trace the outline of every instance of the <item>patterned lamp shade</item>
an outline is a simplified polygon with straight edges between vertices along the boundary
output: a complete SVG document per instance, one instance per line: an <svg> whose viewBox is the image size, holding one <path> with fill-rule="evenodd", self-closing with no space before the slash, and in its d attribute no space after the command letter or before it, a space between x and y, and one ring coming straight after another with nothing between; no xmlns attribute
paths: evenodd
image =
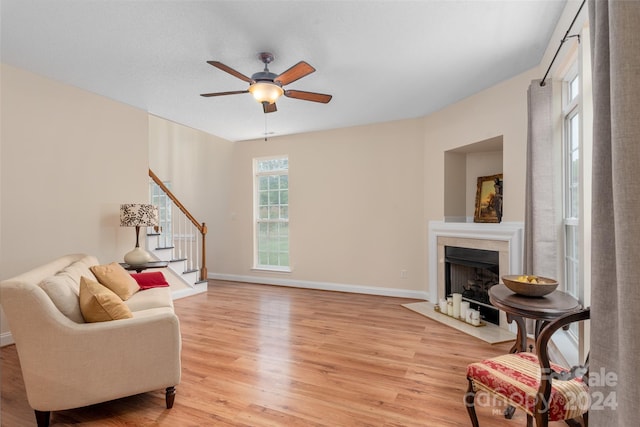
<svg viewBox="0 0 640 427"><path fill-rule="evenodd" d="M136 237L136 243L135 248L124 256L125 263L133 266L138 265L142 265L152 260L151 255L139 246L139 231L141 227L158 226L158 210L156 206L149 204L121 204L120 209L120 225L127 227L135 227Z"/></svg>
<svg viewBox="0 0 640 427"><path fill-rule="evenodd" d="M139 226L158 226L158 210L156 206L149 204L120 204L120 226L130 227Z"/></svg>

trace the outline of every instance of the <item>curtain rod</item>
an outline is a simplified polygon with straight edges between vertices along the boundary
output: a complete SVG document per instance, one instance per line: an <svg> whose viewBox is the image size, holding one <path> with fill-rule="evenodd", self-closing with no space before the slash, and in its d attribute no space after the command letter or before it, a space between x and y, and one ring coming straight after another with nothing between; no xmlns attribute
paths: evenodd
<svg viewBox="0 0 640 427"><path fill-rule="evenodd" d="M580 36L578 35L573 36L569 36L569 32L570 32L580 13L586 1L587 0L583 0L575 16L563 38L561 41L559 46L555 53L555 54L549 65L545 74L540 83L540 86L545 86L545 81L550 71L552 66L556 59L560 50L563 45L569 38L574 37L578 37L578 42Z"/></svg>

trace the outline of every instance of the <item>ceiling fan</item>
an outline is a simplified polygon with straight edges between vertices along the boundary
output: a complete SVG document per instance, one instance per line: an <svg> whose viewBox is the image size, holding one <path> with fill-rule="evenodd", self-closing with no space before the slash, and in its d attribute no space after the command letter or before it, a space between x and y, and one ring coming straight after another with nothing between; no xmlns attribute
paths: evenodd
<svg viewBox="0 0 640 427"><path fill-rule="evenodd" d="M278 75L269 71L268 66L274 59L273 53L265 52L261 52L258 56L260 60L264 63L264 70L253 74L250 78L245 75L218 61L206 61L211 65L236 77L250 84L249 88L245 90L200 94L204 97L209 97L247 93L251 93L257 101L262 104L264 113L269 113L277 111L275 102L281 95L292 98L322 103L327 103L332 99L332 95L295 90L284 89L283 86L287 85L314 72L316 70L305 61L301 61L291 67L282 73Z"/></svg>

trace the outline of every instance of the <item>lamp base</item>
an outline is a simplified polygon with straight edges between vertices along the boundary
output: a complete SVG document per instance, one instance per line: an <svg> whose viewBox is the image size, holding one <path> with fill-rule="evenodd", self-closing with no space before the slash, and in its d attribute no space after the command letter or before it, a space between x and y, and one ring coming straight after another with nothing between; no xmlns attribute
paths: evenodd
<svg viewBox="0 0 640 427"><path fill-rule="evenodd" d="M132 266L140 265L145 264L153 260L151 256L147 251L140 247L136 247L131 251L124 255L124 262Z"/></svg>

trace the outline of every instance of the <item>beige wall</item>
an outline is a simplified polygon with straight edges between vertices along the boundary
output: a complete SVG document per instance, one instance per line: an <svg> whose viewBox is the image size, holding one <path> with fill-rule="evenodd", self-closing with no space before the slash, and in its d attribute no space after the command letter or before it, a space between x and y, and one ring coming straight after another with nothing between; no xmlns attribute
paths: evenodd
<svg viewBox="0 0 640 427"><path fill-rule="evenodd" d="M207 237L207 267L210 272L225 271L223 260L228 248L227 243L229 239L227 226L229 194L233 189L230 184L230 176L232 163L233 143L206 133L153 116L149 116L149 147L150 167L162 181L171 181L171 190L198 221L206 223L208 230Z"/></svg>
<svg viewBox="0 0 640 427"><path fill-rule="evenodd" d="M424 163L426 179L430 184L425 186L425 221L441 220L445 217L444 204L444 152L499 136L503 138L502 171L504 178L504 214L503 221L524 221L524 201L527 125L527 90L531 80L539 77L539 71L535 69L508 80L428 116L424 120L424 136L425 150ZM474 179L474 177L467 177L467 182ZM467 207L467 214L473 211Z"/></svg>
<svg viewBox="0 0 640 427"><path fill-rule="evenodd" d="M385 288L393 289L397 295L427 296L427 227L429 220L442 220L445 216L444 190L445 186L444 152L488 140L502 140L502 151L469 152L451 162L460 166L461 179L449 170L450 179L462 181L460 196L448 207L463 216L473 216L476 176L504 173L505 183L504 221L524 221L525 160L527 132L527 89L531 80L537 78L538 70L531 70L424 118L275 138L235 143L234 149L228 222L230 240L221 270L215 272L237 279L278 281L314 285L331 289L333 285L363 286L373 293ZM291 273L273 273L252 270L252 159L256 157L287 154L290 160ZM401 277L401 270L406 270L406 278Z"/></svg>
<svg viewBox="0 0 640 427"><path fill-rule="evenodd" d="M133 230L119 227L119 204L127 202L145 202L148 198L146 171L148 163L147 113L107 99L3 64L1 74L1 204L0 279L8 278L67 253L84 252L94 254L103 262L117 260L136 243ZM7 331L6 321L2 320L2 333Z"/></svg>
<svg viewBox="0 0 640 427"><path fill-rule="evenodd" d="M422 120L408 120L390 123L275 138L235 143L231 183L231 200L228 224L230 235L223 273L245 277L270 277L299 283L309 281L317 284L362 286L379 291L386 287L401 290L422 290L424 279L424 252L425 226L422 214L423 176ZM252 270L253 243L252 234L252 158L282 154L289 155L291 273L270 273ZM401 278L400 270L406 270L406 278Z"/></svg>

